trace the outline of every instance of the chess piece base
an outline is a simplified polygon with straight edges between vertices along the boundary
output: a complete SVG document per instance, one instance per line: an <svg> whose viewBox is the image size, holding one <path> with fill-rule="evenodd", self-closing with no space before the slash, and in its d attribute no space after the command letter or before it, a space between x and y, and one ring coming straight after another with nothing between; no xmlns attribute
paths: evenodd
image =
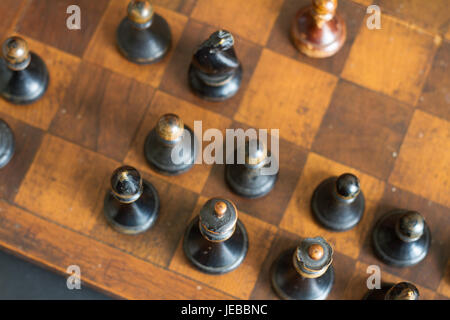
<svg viewBox="0 0 450 320"><path fill-rule="evenodd" d="M214 86L209 85L200 79L196 72L194 67L191 65L189 69L188 75L189 83L193 92L202 98L211 101L222 101L232 97L237 93L240 87L242 79L242 68L240 65L235 74L222 85Z"/></svg>
<svg viewBox="0 0 450 320"><path fill-rule="evenodd" d="M154 14L152 23L150 27L142 29L138 29L128 18L124 18L118 27L116 37L119 50L127 59L134 63L141 64L150 64L158 62L164 58L170 49L171 45L171 33L170 28L166 20L157 14Z"/></svg>
<svg viewBox="0 0 450 320"><path fill-rule="evenodd" d="M306 278L301 276L293 266L293 250L288 250L281 254L279 258L275 262L272 267L271 278L273 288L280 298L286 300L325 300L329 294L334 284L334 270L332 265L330 265L325 273L321 276L317 278Z"/></svg>
<svg viewBox="0 0 450 320"><path fill-rule="evenodd" d="M11 129L10 128L7 124L7 123L2 120L0 120L0 168L2 168L8 164L12 157L14 153L15 149L15 145L14 136Z"/></svg>
<svg viewBox="0 0 450 320"><path fill-rule="evenodd" d="M359 223L363 214L365 206L365 200L362 192L361 191L352 203L341 202L333 197L332 194L335 190L337 177L332 177L322 182L314 191L311 201L311 208L314 216L318 222L328 229L335 231L343 231L351 229Z"/></svg>
<svg viewBox="0 0 450 320"><path fill-rule="evenodd" d="M144 180L143 183L143 192L139 199L132 203L127 204L119 202L110 192L105 196L104 205L104 213L107 220L113 228L122 233L129 234L137 234L145 231L151 227L155 222L157 218L159 210L159 197L155 188L149 183Z"/></svg>
<svg viewBox="0 0 450 320"><path fill-rule="evenodd" d="M26 104L30 104L41 98L47 90L49 82L49 75L48 70L43 60L37 55L31 52L31 59L30 63L26 69L18 71L14 71L9 69L4 60L0 60L0 84L1 96L6 100L14 104L18 104L22 105Z"/></svg>
<svg viewBox="0 0 450 320"><path fill-rule="evenodd" d="M147 161L154 170L165 175L177 175L188 171L194 164L196 155L195 136L192 130L187 126L185 126L185 130L189 131L189 135L183 135L183 139L191 139L190 146L191 146L191 150L190 154L183 155L183 158L180 164L176 164L172 161L171 154L171 149L166 145L157 141L159 138L155 129L150 132L146 139L144 147L144 153ZM182 145L184 142L180 142Z"/></svg>
<svg viewBox="0 0 450 320"><path fill-rule="evenodd" d="M211 242L204 238L199 229L199 216L191 221L186 231L183 242L183 249L189 261L203 272L211 274L223 274L231 271L237 268L243 262L248 250L248 237L247 232L243 224L238 220L236 223L236 228L232 236L227 240L220 242Z"/></svg>
<svg viewBox="0 0 450 320"><path fill-rule="evenodd" d="M245 167L245 165L239 164L229 164L225 166L225 179L232 191L241 196L249 198L257 198L262 197L269 193L273 188L277 180L278 174L270 175L261 175L252 177L248 175L248 171Z"/></svg>
<svg viewBox="0 0 450 320"><path fill-rule="evenodd" d="M291 26L291 37L297 49L304 54L313 58L324 58L332 56L339 51L345 42L346 38L346 24L342 17L337 12L335 15L330 21L323 21L320 29L317 25L314 18L310 12L311 7L307 7L299 10Z"/></svg>
<svg viewBox="0 0 450 320"><path fill-rule="evenodd" d="M424 259L428 252L431 242L431 233L427 225L425 225L423 235L418 240L411 242L405 242L399 239L395 231L398 218L407 211L398 209L389 212L379 219L373 231L372 238L372 243L375 254L384 262L389 265L399 267L403 267L415 265Z"/></svg>

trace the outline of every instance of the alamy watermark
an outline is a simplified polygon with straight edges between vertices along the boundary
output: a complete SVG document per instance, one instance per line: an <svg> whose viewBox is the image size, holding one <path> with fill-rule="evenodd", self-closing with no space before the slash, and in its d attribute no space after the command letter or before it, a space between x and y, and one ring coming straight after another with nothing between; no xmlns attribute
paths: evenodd
<svg viewBox="0 0 450 320"><path fill-rule="evenodd" d="M68 289L71 290L77 289L81 289L81 270L79 266L77 265L71 265L67 268L66 272L70 275L67 279L66 284Z"/></svg>
<svg viewBox="0 0 450 320"><path fill-rule="evenodd" d="M381 29L381 10L379 6L375 5L371 5L367 7L366 12L366 13L371 15L367 18L366 23L367 28L371 30L376 29Z"/></svg>

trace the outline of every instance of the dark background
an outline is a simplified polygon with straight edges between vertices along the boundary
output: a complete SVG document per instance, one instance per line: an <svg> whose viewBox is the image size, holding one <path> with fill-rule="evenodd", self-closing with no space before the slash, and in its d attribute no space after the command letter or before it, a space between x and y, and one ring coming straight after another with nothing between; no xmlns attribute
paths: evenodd
<svg viewBox="0 0 450 320"><path fill-rule="evenodd" d="M3 251L0 251L0 299L57 299L72 300L91 299L102 300L111 298L82 284L80 290L69 290L66 285L66 277L63 276L37 266Z"/></svg>

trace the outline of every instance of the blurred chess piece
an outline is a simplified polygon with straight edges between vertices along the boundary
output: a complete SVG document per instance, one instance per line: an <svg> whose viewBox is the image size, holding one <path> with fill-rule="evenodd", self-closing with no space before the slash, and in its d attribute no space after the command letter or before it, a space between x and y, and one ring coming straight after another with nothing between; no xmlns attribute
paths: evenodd
<svg viewBox="0 0 450 320"><path fill-rule="evenodd" d="M346 39L346 24L342 17L336 12L337 6L337 0L312 0L312 5L299 10L291 26L291 36L296 47L299 51L308 56L314 58L325 58L333 55L340 50Z"/></svg>
<svg viewBox="0 0 450 320"><path fill-rule="evenodd" d="M386 264L398 267L403 267L415 265L424 259L428 253L431 242L431 233L423 217L418 212L399 209L389 212L378 220L373 230L372 239L373 248L377 256Z"/></svg>
<svg viewBox="0 0 450 320"><path fill-rule="evenodd" d="M159 210L159 197L157 191L150 183L143 179L140 174L135 168L127 166L123 166L116 169L113 173L111 179L111 191L107 193L104 202L104 213L107 220L113 228L122 233L129 234L137 234L145 231L151 227L155 222L158 216Z"/></svg>
<svg viewBox="0 0 450 320"><path fill-rule="evenodd" d="M332 257L333 251L330 245L321 237L304 239L295 250L288 250L281 254L272 266L272 285L274 290L280 298L287 300L323 300L327 298L334 284L334 270L332 264Z"/></svg>
<svg viewBox="0 0 450 320"><path fill-rule="evenodd" d="M164 18L154 12L153 7L148 0L132 0L128 6L128 15L121 22L117 30L117 41L120 52L128 59L133 62L139 64L149 64L158 62L166 56L171 46L171 33L169 25Z"/></svg>
<svg viewBox="0 0 450 320"><path fill-rule="evenodd" d="M7 124L7 123L0 119L0 169L4 167L8 164L12 157L14 153L15 149L15 144L13 132Z"/></svg>
<svg viewBox="0 0 450 320"><path fill-rule="evenodd" d="M146 140L144 150L145 156L151 167L160 173L167 175L177 175L188 171L194 164L196 156L196 143L194 133L189 127L185 125L180 117L174 114L164 114L158 121L157 125L149 133Z"/></svg>
<svg viewBox="0 0 450 320"><path fill-rule="evenodd" d="M407 282L401 282L396 284L390 283L386 283L382 284L380 289L373 289L369 290L363 298L363 300L419 300L420 295L418 290L414 284Z"/></svg>
<svg viewBox="0 0 450 320"><path fill-rule="evenodd" d="M224 30L220 30L213 33L206 41L202 43L193 56L188 75L191 88L198 95L206 100L217 101L221 101L229 98L235 95L240 88L242 77L242 67L237 58L234 48L234 39L230 32Z"/></svg>
<svg viewBox="0 0 450 320"><path fill-rule="evenodd" d="M49 82L49 76L47 68L43 60L37 54L30 52L26 41L18 36L9 37L3 44L2 49L2 59L0 59L0 92L2 97L9 102L16 104L28 104L36 101L43 96L47 89Z"/></svg>
<svg viewBox="0 0 450 320"><path fill-rule="evenodd" d="M278 176L278 171L274 174L262 174L263 169L271 166L271 161L277 161L270 156L270 153L262 141L256 139L254 140L246 140L243 150L235 149L233 163L226 165L225 171L226 182L234 192L244 197L253 198L261 197L272 191ZM243 164L238 163L238 152L241 152L245 161Z"/></svg>
<svg viewBox="0 0 450 320"><path fill-rule="evenodd" d="M312 211L316 220L326 228L335 231L343 231L348 230L356 226L361 219L365 208L365 200L362 192L360 188L360 183L358 178L354 174L346 173L338 177L332 177L321 182L314 192L311 202Z"/></svg>
<svg viewBox="0 0 450 320"><path fill-rule="evenodd" d="M215 274L221 274L229 272L237 268L243 262L248 250L248 239L247 232L243 224L239 220L236 206L229 200L218 198L214 198L207 201L200 211L199 216L194 219L189 225L184 236L183 245L184 251L188 260L200 270L206 273Z"/></svg>

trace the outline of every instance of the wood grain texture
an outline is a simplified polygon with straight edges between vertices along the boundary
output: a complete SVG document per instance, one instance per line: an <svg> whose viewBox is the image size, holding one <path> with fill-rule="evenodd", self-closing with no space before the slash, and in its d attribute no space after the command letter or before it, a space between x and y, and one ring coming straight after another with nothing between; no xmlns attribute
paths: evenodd
<svg viewBox="0 0 450 320"><path fill-rule="evenodd" d="M92 246L92 240L74 232L0 201L0 245L25 257L51 268L60 273L65 274L67 267L75 263L79 266L82 272L82 281L95 286L115 296L131 299L184 299L194 296L198 299L230 299L230 296L205 286L199 287L197 283L184 277L162 269L117 249L97 242Z"/></svg>
<svg viewBox="0 0 450 320"><path fill-rule="evenodd" d="M93 63L99 64L104 67L127 77L131 76L138 81L149 84L156 89L159 85L165 70L172 56L174 50L180 38L187 20L185 16L157 6L153 10L167 21L170 27L172 36L172 49L166 57L161 61L157 63L149 65L138 65L127 60L117 49L116 31L121 21L126 17L127 7L129 0L116 0L110 2L108 7L92 38L84 55L84 59Z"/></svg>
<svg viewBox="0 0 450 320"><path fill-rule="evenodd" d="M337 81L336 77L307 65L268 50L264 49L253 77L234 119L260 128L280 128L280 136L287 140L305 148L310 148L323 116L326 110Z"/></svg>
<svg viewBox="0 0 450 320"><path fill-rule="evenodd" d="M108 3L108 0L98 0L94 1L86 0L78 0L75 2L71 0L32 0L21 20L18 25L18 31L32 38L77 56L81 57L104 12ZM66 21L70 14L66 13L68 7L74 4L79 5L81 14L81 30L71 30L67 28Z"/></svg>
<svg viewBox="0 0 450 320"><path fill-rule="evenodd" d="M0 101L0 111L10 115L40 129L47 130L53 118L63 102L66 91L69 87L73 77L77 70L81 59L46 45L27 37L23 37L27 40L30 50L36 53L43 59L47 66L49 73L50 80L48 89L41 99L29 105L19 105L12 104L2 99Z"/></svg>
<svg viewBox="0 0 450 320"><path fill-rule="evenodd" d="M434 55L437 44L433 35L417 30L409 28L406 24L387 15L383 15L383 27L379 30L370 30L363 24L353 45L342 73L342 77L370 89L381 92L407 103L415 104L419 96L428 72L430 61Z"/></svg>
<svg viewBox="0 0 450 320"><path fill-rule="evenodd" d="M50 132L85 147L103 154L120 162L125 156L138 126L152 98L154 89L135 80L124 77L87 62L83 62L80 67L71 85L71 90L67 92L62 108L60 109L51 125Z"/></svg>
<svg viewBox="0 0 450 320"><path fill-rule="evenodd" d="M417 194L444 205L450 208L450 198L449 194L450 186L450 122L441 119L430 115L419 110L417 110L414 114L394 168L389 180L394 185Z"/></svg>

